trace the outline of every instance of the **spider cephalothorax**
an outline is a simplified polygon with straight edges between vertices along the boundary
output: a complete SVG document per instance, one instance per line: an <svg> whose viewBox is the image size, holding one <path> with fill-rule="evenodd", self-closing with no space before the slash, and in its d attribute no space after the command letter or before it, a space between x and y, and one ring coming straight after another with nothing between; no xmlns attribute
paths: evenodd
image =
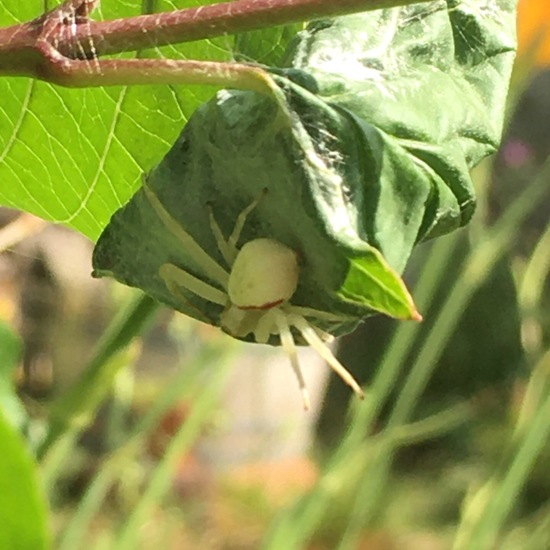
<svg viewBox="0 0 550 550"><path fill-rule="evenodd" d="M239 249L238 244L247 216L256 207L259 197L240 213L230 236L226 239L210 209L210 223L218 248L229 270L222 266L203 249L178 223L167 211L152 190L145 183L144 191L153 208L166 227L175 235L201 268L204 276L218 284L223 290L204 281L180 267L170 263L163 264L158 271L169 290L176 296L182 296L182 288L224 308L219 321L223 330L234 337L243 338L251 334L257 343L267 343L272 335L278 336L296 374L303 394L304 406L309 408L309 399L299 364L292 329L298 331L306 342L317 350L339 376L362 398L363 392L351 375L336 358L326 344L332 337L315 326L314 320L347 320L343 316L292 304L292 298L299 284L300 268L297 253L279 241L268 238L258 238L247 242Z"/></svg>

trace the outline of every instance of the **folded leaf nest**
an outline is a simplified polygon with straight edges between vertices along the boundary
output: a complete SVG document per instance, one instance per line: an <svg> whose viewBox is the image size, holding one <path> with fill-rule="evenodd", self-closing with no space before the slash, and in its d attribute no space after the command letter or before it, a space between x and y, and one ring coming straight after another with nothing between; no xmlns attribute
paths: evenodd
<svg viewBox="0 0 550 550"><path fill-rule="evenodd" d="M316 329L336 335L350 331L360 319L377 312L404 319L419 317L400 275L412 250L419 241L452 231L470 220L476 202L468 170L496 148L500 138L506 94L514 53L514 1L486 0L474 3L442 0L313 23L296 37L287 53L285 67L271 70L273 79L284 95L286 117L282 116L281 105L268 96L237 90L219 92L216 97L197 110L166 157L146 178L146 186L115 214L97 243L93 260L95 277L109 275L126 284L140 288L157 299L186 314L220 327L228 304L217 303L185 285L168 285L161 266L170 265L222 292L227 292L224 281L207 269L196 253L199 248L229 276L232 268L220 242L231 235L242 211L256 200L239 231L236 249L255 239L272 239L296 253L299 267L297 286L288 303L328 314L315 319ZM256 340L253 332L232 334L243 339ZM177 227L191 238L182 242ZM277 336L270 343L281 343Z"/></svg>

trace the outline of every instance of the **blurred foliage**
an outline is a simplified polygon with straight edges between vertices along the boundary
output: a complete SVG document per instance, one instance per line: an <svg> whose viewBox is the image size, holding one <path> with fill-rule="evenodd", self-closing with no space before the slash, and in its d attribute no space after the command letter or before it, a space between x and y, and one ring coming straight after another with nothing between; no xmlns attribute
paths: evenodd
<svg viewBox="0 0 550 550"><path fill-rule="evenodd" d="M26 412L23 405L13 390L13 375L18 363L21 350L21 345L20 340L16 334L4 322L0 321L0 409L6 420L14 427L20 429L24 428L27 418Z"/></svg>
<svg viewBox="0 0 550 550"><path fill-rule="evenodd" d="M0 548L19 550L34 549L39 550L48 548L49 539L46 498L41 489L37 466L20 431L25 426L26 414L15 393L11 379L11 373L16 365L19 353L19 340L4 324L0 324L0 439L1 443L0 462L0 508L2 520L0 528Z"/></svg>
<svg viewBox="0 0 550 550"><path fill-rule="evenodd" d="M479 399L491 408L496 404L502 408L501 413L505 413L514 381L526 379L528 375L520 339L520 321L515 286L507 257L494 265L486 280L476 291L464 310L455 330L446 345L425 390L422 401L414 416L421 418L463 399ZM382 317L367 321L353 333L340 340L338 357L362 384L367 386L371 383L375 370L391 340L395 325ZM324 408L318 426L318 437L323 444L330 447L336 444L341 434L339 427L345 420L349 403L349 393L333 378L329 390L334 399L331 405ZM446 298L446 291L460 273L461 261L449 263L440 287L433 289L433 301L427 311L423 311L424 319L416 342L410 349L404 361L406 365L411 365L423 341L433 328L437 312ZM431 245L425 245L418 250L408 271L410 277L421 268ZM396 396L408 372L404 369L394 387L394 391L385 404L381 421L394 406ZM462 232L456 253L459 258L466 258L470 248L466 232ZM455 446L458 452L463 442L458 442Z"/></svg>

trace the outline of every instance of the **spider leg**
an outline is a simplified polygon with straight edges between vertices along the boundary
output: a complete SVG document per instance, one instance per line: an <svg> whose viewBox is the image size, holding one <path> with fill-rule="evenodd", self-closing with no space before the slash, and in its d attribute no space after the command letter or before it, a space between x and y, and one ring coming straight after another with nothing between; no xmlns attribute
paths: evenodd
<svg viewBox="0 0 550 550"><path fill-rule="evenodd" d="M222 328L230 335L237 338L243 338L252 333L256 333L258 322L262 319L263 312L252 311L248 310L243 310L232 304L223 311L220 319ZM257 343L266 343L269 336L268 332L265 342L259 341L255 335Z"/></svg>
<svg viewBox="0 0 550 550"><path fill-rule="evenodd" d="M165 282L171 294L177 298L180 302L182 304L193 311L194 317L198 320L211 325L211 320L206 317L199 308L190 302L187 298L181 291L177 284Z"/></svg>
<svg viewBox="0 0 550 550"><path fill-rule="evenodd" d="M318 327L314 326L312 326L313 329L321 339L324 343L328 343L328 344L332 343L335 339L333 335L329 333L324 331Z"/></svg>
<svg viewBox="0 0 550 550"><path fill-rule="evenodd" d="M276 320L273 315L273 309L266 311L257 321L253 331L255 339L257 343L267 344L269 337L274 331L274 325L276 324Z"/></svg>
<svg viewBox="0 0 550 550"><path fill-rule="evenodd" d="M209 211L209 220L211 229L217 244L218 249L222 255L227 265L231 267L238 251L233 247L231 247L225 238L215 218L211 205L208 205Z"/></svg>
<svg viewBox="0 0 550 550"><path fill-rule="evenodd" d="M144 181L143 189L148 200L158 216L168 230L182 243L186 250L203 270L206 275L226 288L229 278L229 273L214 260L193 238L190 234L186 232L174 218L169 214L153 191L148 186Z"/></svg>
<svg viewBox="0 0 550 550"><path fill-rule="evenodd" d="M257 205L260 201L263 195L263 193L243 210L238 216L233 231L228 239L226 240L220 227L215 218L211 205L208 205L209 209L209 222L219 250L228 266L232 266L238 253L237 243L247 218L250 213Z"/></svg>
<svg viewBox="0 0 550 550"><path fill-rule="evenodd" d="M181 294L179 287L185 288L202 298L208 301L224 306L228 303L228 296L223 292L173 264L162 264L159 270L159 274L172 294L177 296Z"/></svg>
<svg viewBox="0 0 550 550"><path fill-rule="evenodd" d="M279 309L274 310L275 321L278 328L282 346L290 360L292 368L296 374L302 395L304 408L306 410L310 410L310 401L309 394L299 363L296 347L286 315Z"/></svg>
<svg viewBox="0 0 550 550"><path fill-rule="evenodd" d="M305 318L308 317L323 320L337 322L356 321L355 317L346 315L340 315L329 312L301 306L297 306L290 304L285 304L284 310L288 312L297 314ZM329 343L334 340L334 336L316 326L311 327L324 342Z"/></svg>
<svg viewBox="0 0 550 550"><path fill-rule="evenodd" d="M361 388L346 368L339 362L330 349L321 339L305 318L296 314L291 314L288 319L289 324L297 328L311 347L313 347L319 354L340 377L345 383L349 385L358 396L363 400L364 394Z"/></svg>
<svg viewBox="0 0 550 550"><path fill-rule="evenodd" d="M267 190L264 190L258 197L239 214L236 221L235 226L227 242L228 247L231 252L232 256L230 264L231 266L238 252L237 243L240 237L243 228L245 223L248 216L260 202Z"/></svg>

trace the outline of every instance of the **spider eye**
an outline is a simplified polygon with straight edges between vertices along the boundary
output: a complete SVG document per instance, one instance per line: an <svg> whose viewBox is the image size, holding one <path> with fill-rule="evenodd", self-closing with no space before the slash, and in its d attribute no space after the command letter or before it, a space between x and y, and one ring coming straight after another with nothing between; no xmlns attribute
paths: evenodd
<svg viewBox="0 0 550 550"><path fill-rule="evenodd" d="M276 305L290 299L296 290L299 274L297 255L293 250L275 240L262 238L251 241L245 244L239 252L233 265L228 284L228 294L231 302L241 308L266 308L271 304Z"/></svg>

